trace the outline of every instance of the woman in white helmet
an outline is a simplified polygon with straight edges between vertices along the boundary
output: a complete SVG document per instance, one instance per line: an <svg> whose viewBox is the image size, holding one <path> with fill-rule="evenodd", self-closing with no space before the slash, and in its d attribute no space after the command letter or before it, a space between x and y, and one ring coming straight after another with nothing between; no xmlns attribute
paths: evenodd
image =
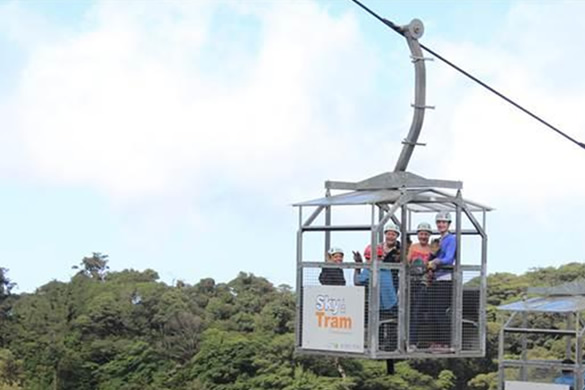
<svg viewBox="0 0 585 390"><path fill-rule="evenodd" d="M400 242L398 239L400 235L400 231L396 225L392 222L388 222L384 228L384 233L385 241L381 244L383 255L383 262L400 262L400 251L401 247Z"/></svg>
<svg viewBox="0 0 585 390"><path fill-rule="evenodd" d="M385 320L397 317L396 310L397 299L395 277L390 269L381 269L379 273L380 287L380 299L379 316L380 320ZM400 261L400 243L398 239L400 232L394 223L390 222L384 226L384 231L385 241L377 246L375 255L379 261L386 262L396 262ZM389 324L380 325L379 334L379 348L385 350L396 350L396 330L389 329ZM354 275L354 285L362 285L368 288L370 279L370 270L366 268L362 271L360 268L356 268ZM363 253L367 261L371 263L373 256L371 248L369 244ZM360 252L354 252L354 260L357 262L363 262Z"/></svg>
<svg viewBox="0 0 585 390"><path fill-rule="evenodd" d="M432 253L430 243L430 237L432 233L432 229L430 224L426 222L420 222L417 227L417 234L418 242L411 245L408 252L407 258L410 263L417 259L421 259L426 266L430 260Z"/></svg>
<svg viewBox="0 0 585 390"><path fill-rule="evenodd" d="M456 237L448 231L452 220L450 213L445 211L437 213L436 218L436 225L440 235L440 244L439 249L435 257L430 264L430 267L434 270L439 269L443 266L451 266L454 264L456 252ZM438 280L451 280L451 272L442 272L438 271L436 278Z"/></svg>
<svg viewBox="0 0 585 390"><path fill-rule="evenodd" d="M377 245L376 254L379 260L383 260L383 262L400 262L400 253L401 245L398 239L400 235L400 231L396 225L392 222L388 222L384 227L384 242ZM372 252L370 243L368 244L364 251L364 256L367 260L371 260ZM363 261L359 252L354 252L354 260L359 262Z"/></svg>
<svg viewBox="0 0 585 390"><path fill-rule="evenodd" d="M445 210L436 214L436 225L440 235L439 249L434 259L429 262L429 268L435 272L433 282L429 292L431 323L432 330L434 328L433 344L430 348L445 349L451 348L451 322L452 284L452 270L447 268L452 267L455 261L456 253L456 239L455 235L450 233L449 228L452 221L450 213Z"/></svg>
<svg viewBox="0 0 585 390"><path fill-rule="evenodd" d="M332 285L345 286L346 282L344 276L343 269L339 268L323 267L319 276L319 280L322 285ZM328 250L327 256L327 262L332 263L339 264L343 262L344 254L343 250L337 247L333 247Z"/></svg>

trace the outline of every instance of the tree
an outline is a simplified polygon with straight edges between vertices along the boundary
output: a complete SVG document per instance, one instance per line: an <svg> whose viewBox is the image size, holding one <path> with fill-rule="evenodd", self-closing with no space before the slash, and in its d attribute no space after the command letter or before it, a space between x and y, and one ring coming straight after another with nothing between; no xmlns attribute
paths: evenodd
<svg viewBox="0 0 585 390"><path fill-rule="evenodd" d="M8 271L9 270L3 267L0 267L0 302L2 301L11 294L11 291L16 284L11 281L8 277L7 275Z"/></svg>
<svg viewBox="0 0 585 390"><path fill-rule="evenodd" d="M498 388L497 383L498 376L496 372L485 374L479 374L472 379L468 383L468 388L471 390L495 390Z"/></svg>
<svg viewBox="0 0 585 390"><path fill-rule="evenodd" d="M91 257L84 257L80 263L81 269L78 273L87 276L95 280L103 281L109 269L108 262L108 255L103 254L99 252L93 252ZM80 268L77 266L72 267L75 269Z"/></svg>
<svg viewBox="0 0 585 390"><path fill-rule="evenodd" d="M0 390L2 389L2 386L20 386L24 375L23 368L23 361L15 358L14 354L10 350L4 349L0 349Z"/></svg>

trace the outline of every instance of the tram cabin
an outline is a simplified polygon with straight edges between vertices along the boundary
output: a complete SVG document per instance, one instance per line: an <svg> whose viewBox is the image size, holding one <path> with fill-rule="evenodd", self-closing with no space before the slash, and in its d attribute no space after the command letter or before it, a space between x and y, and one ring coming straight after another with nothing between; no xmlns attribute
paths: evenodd
<svg viewBox="0 0 585 390"><path fill-rule="evenodd" d="M299 224L297 235L297 281L296 352L301 353L380 359L392 359L438 357L480 357L485 355L486 341L486 276L487 254L486 215L490 208L462 198L462 182L426 179L408 172L390 172L359 182L325 182L326 197L294 204L298 208ZM448 265L416 261L407 257L409 242L417 242L417 226L425 226L432 240L441 236L435 221L437 215L449 218L449 233L456 248L452 264ZM391 262L379 252L384 244L386 226L392 226L402 245ZM369 243L369 252L363 249Z"/></svg>

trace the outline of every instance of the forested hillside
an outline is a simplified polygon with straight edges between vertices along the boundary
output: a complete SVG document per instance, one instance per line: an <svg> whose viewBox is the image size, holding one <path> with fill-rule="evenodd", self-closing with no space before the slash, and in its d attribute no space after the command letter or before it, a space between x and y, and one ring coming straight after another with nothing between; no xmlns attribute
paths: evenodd
<svg viewBox="0 0 585 390"><path fill-rule="evenodd" d="M401 389L493 389L496 367L497 329L494 306L519 298L527 286L552 285L585 277L585 265L568 264L559 268L535 269L523 275L494 274L489 277L489 315L488 356L483 359L453 359L398 362L395 376L386 376L383 362L349 359L336 360L322 357L295 356L293 352L294 336L294 293L289 286L274 286L264 278L243 273L228 283L217 283L212 279L202 279L198 283L178 282L173 287L159 281L154 270L108 272L107 256L94 252L94 256L83 259L75 276L68 283L53 281L28 294L10 294L14 284L9 280L9 270L2 269L0 277L0 390L35 389L117 389L163 390L168 389L289 389L362 389L366 390ZM542 356L562 355L564 340L559 340L537 349Z"/></svg>

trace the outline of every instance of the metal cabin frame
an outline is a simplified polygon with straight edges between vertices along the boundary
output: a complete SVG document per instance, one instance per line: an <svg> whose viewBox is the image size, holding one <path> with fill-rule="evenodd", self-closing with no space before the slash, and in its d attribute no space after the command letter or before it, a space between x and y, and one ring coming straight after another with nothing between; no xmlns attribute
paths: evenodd
<svg viewBox="0 0 585 390"><path fill-rule="evenodd" d="M585 367L583 359L585 328L585 322L582 314L585 310L585 280L553 287L529 288L526 293L538 296L504 305L497 308L502 316L502 326L499 333L498 360L499 364L498 389L503 390L506 382L506 371L513 369L518 370L518 377L513 379L523 382L533 383L528 372L530 369L551 370L565 370L572 371L575 378L575 389L583 389L585 384L584 376ZM565 358L574 360L575 364L565 364L557 360L536 360L528 358L528 342L527 337L530 335L540 335L544 337L566 337L566 343ZM531 327L531 318L545 315L555 315L565 317L565 329L554 329L552 325L546 328L537 328ZM521 351L519 359L510 359L506 354L505 342L507 338L514 334L521 335Z"/></svg>
<svg viewBox="0 0 585 390"><path fill-rule="evenodd" d="M439 357L481 357L485 355L486 343L486 277L487 253L486 212L491 211L489 207L464 199L461 192L462 183L458 181L430 180L409 172L389 172L356 183L332 181L325 181L326 197L294 204L298 208L299 220L297 235L296 261L297 267L296 289L297 293L296 338L296 352L349 357L364 357L376 359L386 359ZM452 321L452 350L442 353L432 353L428 351L408 351L407 346L409 330L409 309L408 304L409 280L407 276L406 251L401 251L401 263L381 264L375 260L368 265L350 260L340 264L339 268L350 269L370 267L372 276L369 283L369 305L367 309L370 320L365 331L366 341L364 353L312 350L302 348L302 294L304 283L304 271L309 268L326 268L326 263L319 261L306 261L302 258L304 234L318 232L324 233L324 253L331 247L331 232L339 231L354 232L370 232L372 249L381 241L383 226L392 219L400 228L402 238L416 234L411 225L412 213L434 213L441 211L453 211L457 247L456 260L453 268ZM380 288L378 276L381 269L391 269L399 275L400 280L398 289L397 348L393 352L379 350L378 329L381 322L378 317ZM333 225L331 215L338 206L369 206L371 210L370 221L359 225ZM476 317L471 320L464 319L463 304L465 286L463 280L465 272L477 275L474 279L473 288L480 298ZM481 239L481 261L479 265L462 265L461 239L463 235L478 235ZM463 327L468 325L476 328L478 341L471 347L464 345ZM473 228L462 230L462 220L465 215ZM325 224L316 225L315 221L321 216ZM333 196L331 190L347 191ZM305 209L312 209L310 215L304 216ZM476 218L476 212L482 216Z"/></svg>

